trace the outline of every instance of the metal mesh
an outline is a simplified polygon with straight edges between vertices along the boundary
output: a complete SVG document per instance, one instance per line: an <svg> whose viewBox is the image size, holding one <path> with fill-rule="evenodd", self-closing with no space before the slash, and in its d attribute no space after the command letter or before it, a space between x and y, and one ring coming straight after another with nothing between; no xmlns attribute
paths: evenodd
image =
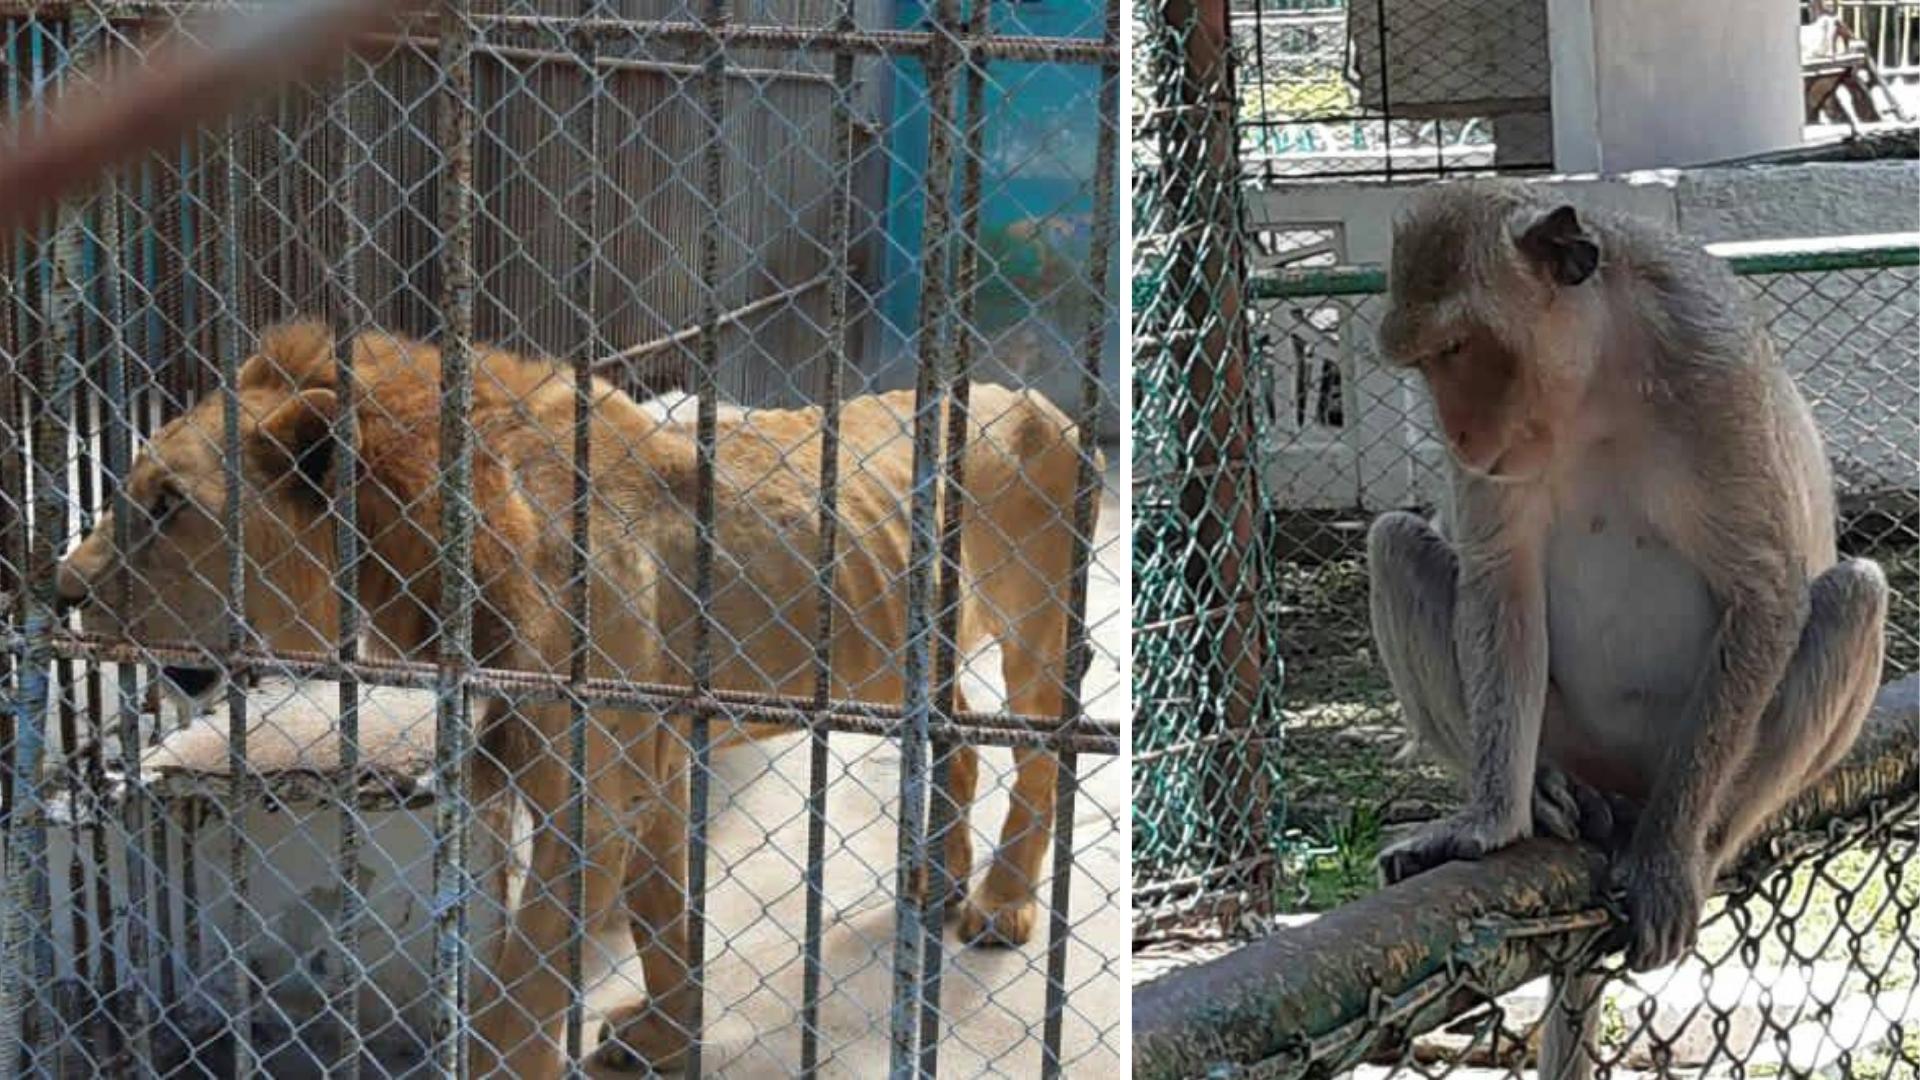
<svg viewBox="0 0 1920 1080"><path fill-rule="evenodd" d="M48 1075L555 1075L573 1061L610 1073L1062 1075L1117 1067L1120 999L1119 514L1101 443L1114 435L1117 14L1094 3L1036 11L860 3L724 4L441 5L312 86L113 177L7 250L0 478L7 621L5 1072ZM103 62L138 63L150 31L182 23L186 6L10 7L3 80L15 117Z"/></svg>
<svg viewBox="0 0 1920 1080"><path fill-rule="evenodd" d="M1543 170L1552 166L1547 5L1531 0L1250 0L1232 4L1233 38L1242 80L1237 100L1244 165L1251 179L1427 174L1494 169L1505 171Z"/></svg>
<svg viewBox="0 0 1920 1080"><path fill-rule="evenodd" d="M1250 900L1259 908L1272 880L1272 839L1280 826L1276 757L1278 670L1273 664L1269 613L1261 602L1268 558L1254 536L1267 512L1255 455L1266 436L1242 290L1239 181L1229 110L1233 95L1226 33L1217 6L1143 3L1135 9L1133 453L1133 900L1136 934L1181 914L1229 919Z"/></svg>
<svg viewBox="0 0 1920 1080"><path fill-rule="evenodd" d="M1286 771L1274 798L1286 806L1289 832L1213 837L1215 844L1266 842L1276 867L1267 910L1322 911L1311 923L1237 949L1191 912L1134 960L1136 982L1173 970L1165 985L1136 993L1136 1075L1190 1075L1194 1061L1265 1061L1274 1076L1526 1076L1537 1066L1543 1021L1566 998L1544 975L1586 969L1616 913L1597 906L1581 861L1534 849L1376 893L1373 857L1387 834L1451 810L1459 793L1438 769L1395 760L1402 725L1368 630L1365 524L1377 510L1429 506L1442 490L1444 453L1432 438L1424 394L1410 377L1369 358L1385 282L1377 269L1333 267L1327 237L1300 230L1273 238L1290 267L1257 271L1250 282L1253 352L1272 368L1259 461L1272 512L1261 543L1270 550L1285 684ZM1597 1076L1686 1075L1907 1076L1920 1066L1914 983L1920 944L1911 927L1920 897L1912 869L1920 718L1920 496L1916 492L1920 373L1911 339L1920 319L1920 275L1912 248L1895 242L1848 248L1807 241L1732 257L1817 418L1836 474L1842 552L1878 559L1892 584L1883 701L1854 755L1726 880L1691 955L1665 972L1629 978L1608 961L1594 1007ZM1245 807L1231 802L1192 808L1193 822L1230 823ZM1239 1002L1231 973L1261 973ZM1201 976L1185 966L1224 952ZM1271 919L1227 929L1273 931ZM1155 584L1137 573L1135 587L1150 596Z"/></svg>

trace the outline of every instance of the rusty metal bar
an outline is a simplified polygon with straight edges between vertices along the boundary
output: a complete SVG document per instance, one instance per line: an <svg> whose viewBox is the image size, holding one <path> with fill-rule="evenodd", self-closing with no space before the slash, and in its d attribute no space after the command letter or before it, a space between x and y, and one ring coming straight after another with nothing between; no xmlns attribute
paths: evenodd
<svg viewBox="0 0 1920 1080"><path fill-rule="evenodd" d="M68 914L73 943L72 959L76 984L92 989L112 985L111 930L106 920L111 905L94 901L111 899L107 888L90 893L86 885L90 868L96 881L105 886L108 872L104 837L96 819L94 829L73 828L68 853ZM75 452L76 510L81 511L81 522L95 505L95 453L92 447L92 416L97 406L92 386L86 375L89 352L83 308L89 269L98 270L88 257L96 244L83 241L79 267L60 284L70 295L64 307L62 332L73 348L79 376L67 414ZM88 750L82 755L73 662L58 660L55 671L60 707L60 746L70 812L77 810L88 796L89 764L99 761L99 741L88 740ZM104 24L92 6L74 16L71 42L60 68L63 77L75 66L91 62L99 53ZM90 725L99 723L102 677L98 663L84 662L82 674ZM74 1038L61 1039L54 1067L63 1071L81 1067L74 1059ZM90 939L100 941L100 982L88 986ZM111 1026L98 1010L103 998L90 1003L96 1011L93 1028L99 1046L110 1045L103 1035ZM67 207L76 228L84 231L91 206L76 202ZM63 1027L77 1018L60 1016ZM111 209L100 211L102 218L111 218Z"/></svg>
<svg viewBox="0 0 1920 1080"><path fill-rule="evenodd" d="M1276 932L1212 961L1182 968L1137 987L1133 995L1133 1076L1141 1080L1223 1074L1258 1064L1263 1076L1286 1077L1332 1074L1361 1060L1394 1030L1423 1030L1552 970L1569 945L1604 936L1607 924L1604 867L1597 851L1557 841L1528 840L1476 863L1449 864L1333 911L1298 929ZM1830 823L1864 817L1876 803L1920 800L1920 675L1883 687L1863 734L1845 761L1776 819L1769 832L1818 830ZM1383 1026L1355 1024L1379 996L1401 1004L1396 1023ZM1475 990L1469 995L1453 993L1448 966L1472 968ZM1770 846L1763 839L1750 846L1747 863L1766 858ZM1528 929L1527 920L1546 920L1541 928Z"/></svg>
<svg viewBox="0 0 1920 1080"><path fill-rule="evenodd" d="M714 619L712 609L715 545L719 337L721 310L720 234L723 227L725 68L727 45L723 36L731 14L729 0L706 0L701 9L700 35L693 40L704 47L699 100L705 134L702 157L701 194L706 205L699 246L700 328L695 368L697 401L696 598L698 608L692 668L695 694L710 695L713 688ZM706 908L709 809L711 780L711 713L702 710L692 716L689 791L687 938L686 976L691 984L690 1045L685 1069L693 1077L701 1076L704 1034ZM730 726L738 722L734 714L721 713Z"/></svg>
<svg viewBox="0 0 1920 1080"><path fill-rule="evenodd" d="M1118 61L1118 48L1101 42L1079 38L997 35L966 43L939 43L937 32L747 24L722 26L716 36L703 21L604 18L580 20L564 15L512 13L472 13L468 32L483 35L489 31L537 32L561 38L574 31L604 38L697 46L717 40L722 47L767 48L803 53L832 51L866 55L926 57L939 50L957 47L963 59L977 57L1023 61L1099 65ZM216 2L178 3L130 0L117 6L111 17L117 23L169 21L195 13L272 12L274 4ZM73 8L76 0L0 0L0 17L60 18ZM441 16L429 10L408 13L400 18L403 35L438 26ZM372 29L359 35L361 39L383 33ZM476 39L476 45L492 44L483 36Z"/></svg>
<svg viewBox="0 0 1920 1080"><path fill-rule="evenodd" d="M133 989L129 1036L135 1068L145 1074L153 1072L150 1035L157 1004L149 1000L150 985L144 969L158 951L156 928L165 924L170 913L160 906L150 909L149 869L156 864L149 850L158 851L157 878L165 880L164 812L147 797L130 798L123 817L128 908L126 981ZM127 378L126 349L120 336L121 312L109 307L110 339L105 358L105 394L109 412L105 435L106 473L116 551L129 550L132 506L124 482L130 473L135 414ZM116 730L123 757L136 758L140 740L138 664L116 663ZM112 583L115 611L130 611L131 579L125 560L116 560ZM119 276L110 260L105 267L111 278L110 306L117 303ZM95 742L94 776L105 782L98 738ZM162 842L148 849L153 834L158 833ZM111 992L112 983L102 987L103 995ZM112 939L103 929L103 945ZM116 190L111 180L106 191Z"/></svg>
<svg viewBox="0 0 1920 1080"><path fill-rule="evenodd" d="M222 468L226 497L222 510L222 532L227 551L224 666L229 725L229 804L223 807L229 832L229 886L235 909L235 936L226 961L232 964L236 1022L229 1023L235 1080L251 1078L258 1068L251 1043L251 1022L256 991L244 949L265 925L255 925L244 831L246 813L253 796L248 757L248 699L241 675L248 669L241 655L247 640L246 610L245 477L241 463L240 410L238 379L242 335L246 334L239 306L240 272L236 205L241 194L232 126L220 133L218 154L223 182L218 259L220 315L214 344L220 358L221 394L224 400Z"/></svg>
<svg viewBox="0 0 1920 1080"><path fill-rule="evenodd" d="M1081 395L1076 412L1076 434L1080 442L1073 510L1073 549L1061 714L1063 724L1079 716L1083 709L1082 686L1092 660L1086 616L1098 498L1103 482L1093 444L1099 427L1107 324L1106 311L1097 304L1089 319L1082 351ZM1042 1075L1045 1080L1057 1080L1064 1068L1061 1051L1067 994L1066 961L1071 934L1070 916L1075 814L1078 790L1077 753L1069 747L1061 751L1056 794L1049 915L1046 1004L1042 1042ZM1113 61L1102 68L1093 198L1093 227L1086 270L1092 283L1104 283L1114 253L1118 214L1117 179L1119 168L1119 64ZM1119 39L1119 5L1107 5L1104 38L1116 45Z"/></svg>
<svg viewBox="0 0 1920 1080"><path fill-rule="evenodd" d="M952 207L954 77L959 58L955 40L960 30L958 0L938 0L930 10L936 49L924 59L928 121L917 333L918 360L915 391L904 673L906 715L897 735L901 758L899 786L890 1066L892 1080L905 1080L917 1070L916 1044L926 1003L920 975L924 915L922 905L911 900L915 875L928 866L929 744L936 722L931 670L933 639L938 628L931 605L939 545L935 524L941 400L949 390L940 374L950 319L947 255Z"/></svg>
<svg viewBox="0 0 1920 1080"><path fill-rule="evenodd" d="M853 55L845 51L835 54L833 75L832 148L833 187L827 250L839 256L829 282L827 344L830 360L824 387L818 515L819 543L815 562L817 617L813 663L815 684L813 707L822 714L831 707L836 554L838 539L839 462L844 384L851 351L848 304L852 283L852 264L844 255L850 248L853 164ZM807 851L802 980L800 1075L810 1080L818 1074L820 1055L819 1007L824 972L821 955L824 932L824 871L830 755L828 728L816 725L809 728ZM835 27L844 31L856 26L856 0L841 0Z"/></svg>
<svg viewBox="0 0 1920 1080"><path fill-rule="evenodd" d="M320 73L365 32L390 25L395 13L387 0L305 0L295 3L253 7L202 32L200 42L188 37L156 47L144 61L60 95L47 122L8 131L0 150L0 189L11 193L0 205L0 234L25 226L40 209L62 195L79 191L111 166L170 146L191 132L283 86ZM3 14L43 18L63 16L77 8L67 3L53 16L27 5ZM159 7L154 16L171 20L196 9ZM236 10L224 5L198 10L226 12Z"/></svg>
<svg viewBox="0 0 1920 1080"><path fill-rule="evenodd" d="M584 106L576 102L567 120L585 126L578 140L584 159L569 216L576 230L576 264L572 283L573 303L583 327L574 369L572 564L568 601L572 621L569 669L572 685L584 687L589 675L590 640L591 456L591 421L594 393L593 362L600 346L596 309L598 251L596 233L600 154L600 107L605 88L598 72L598 40L587 35L574 35L570 42L587 98ZM570 876L566 965L569 998L566 1020L565 1051L568 1070L578 1072L585 1024L584 942L587 936L586 883L588 852L586 834L589 706L575 694L569 702L569 831L575 857ZM591 17L599 6L598 0L580 0L581 17ZM600 871L617 875L618 867L604 867Z"/></svg>
<svg viewBox="0 0 1920 1080"><path fill-rule="evenodd" d="M702 695L688 687L592 678L581 692L591 704L662 714L737 716L740 720L805 730L816 726L859 734L894 734L908 711L900 706L841 700L825 711L815 709L809 699L716 689ZM1064 726L1057 719L1001 713L958 712L940 734L991 745L1068 745L1087 753L1117 754L1119 723L1082 717ZM282 674L311 679L335 679L348 670L366 686L435 689L439 670L433 663L363 659L345 666L332 654L256 649L242 653L255 666L271 665ZM61 630L52 636L56 655L89 656L108 662L204 662L204 654L188 646L145 642L136 647L110 637ZM566 701L571 688L565 677L545 673L473 666L466 679L474 692L540 701ZM19 634L9 634L0 641L18 648Z"/></svg>
<svg viewBox="0 0 1920 1080"><path fill-rule="evenodd" d="M958 298L958 311L943 327L951 336L952 364L944 376L947 386L946 439L940 504L938 574L936 588L938 621L934 644L931 720L934 725L946 720L955 708L958 687L957 656L961 577L961 539L966 510L965 458L970 436L970 381L978 290L978 256L984 157L984 60L972 56L963 63L964 90L960 113L930 112L929 127L964 118L965 134L961 156L960 241L953 269L952 293ZM923 938L919 988L921 1076L937 1076L945 909L951 884L944 843L951 830L969 828L948 792L955 742L935 737L932 743L933 771L928 807L926 892L921 899ZM990 4L977 1L970 6L961 32L963 41L975 40L991 31ZM927 249L921 272L930 276L949 263L944 247L937 257ZM957 12L948 12L939 25L948 27Z"/></svg>
<svg viewBox="0 0 1920 1080"><path fill-rule="evenodd" d="M575 64L579 61L575 53L516 45L476 42L474 52L478 56L534 63ZM637 60L596 54L593 62L596 70L683 76L703 74L701 65L653 60ZM722 72L727 78L758 82L789 82L831 86L831 75L771 68L728 66ZM382 45L398 46L437 51L440 39L435 35L373 33L365 35L365 40ZM596 42L607 35L575 34L570 36Z"/></svg>
<svg viewBox="0 0 1920 1080"><path fill-rule="evenodd" d="M467 901L471 888L468 863L472 738L469 697L472 648L474 511L472 504L472 425L475 282L474 252L474 114L472 40L468 28L468 0L439 0L444 25L439 69L444 82L438 95L439 145L443 154L439 197L444 325L441 368L439 617L436 713L434 859L436 943L433 982L439 1001L442 1031L434 1052L435 1067L445 1075L466 1076L468 1011L465 974L468 966Z"/></svg>
<svg viewBox="0 0 1920 1080"><path fill-rule="evenodd" d="M335 650L342 665L356 662L365 618L359 600L362 559L358 495L360 465L352 323L360 321L358 255L373 239L359 214L353 185L339 184L331 196L341 209L344 227L341 256L336 265L348 323L335 338L336 404L332 435L339 449L333 456L333 520L336 551L335 589L339 614ZM365 825L357 811L356 791L361 752L360 685L349 670L338 681L340 743L339 776L333 792L339 836L338 860L344 885L334 933L341 962L329 991L329 1007L337 1018L340 1039L328 1076L357 1080L361 1070L360 988L366 977L360 958L366 884L360 856ZM334 122L342 132L340 176L352 176L368 159L358 113L363 91L352 59L333 102Z"/></svg>

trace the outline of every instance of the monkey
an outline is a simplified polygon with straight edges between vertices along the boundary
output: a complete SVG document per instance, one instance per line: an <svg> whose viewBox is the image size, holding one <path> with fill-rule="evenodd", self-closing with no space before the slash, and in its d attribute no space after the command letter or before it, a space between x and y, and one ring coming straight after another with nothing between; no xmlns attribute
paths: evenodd
<svg viewBox="0 0 1920 1080"><path fill-rule="evenodd" d="M1813 417L1726 264L1674 233L1630 216L1578 211L1516 181L1464 181L1431 187L1396 221L1377 348L1384 362L1420 374L1447 454L1448 498L1433 520L1395 511L1375 519L1368 536L1372 637L1415 744L1429 748L1468 784L1462 809L1381 852L1381 875L1388 885L1450 860L1477 858L1533 834L1587 840L1603 848L1627 918L1620 942L1632 971L1661 969L1691 949L1713 880L1770 817L1844 756L1860 730L1880 683L1888 584L1874 561L1837 556L1833 480Z"/></svg>

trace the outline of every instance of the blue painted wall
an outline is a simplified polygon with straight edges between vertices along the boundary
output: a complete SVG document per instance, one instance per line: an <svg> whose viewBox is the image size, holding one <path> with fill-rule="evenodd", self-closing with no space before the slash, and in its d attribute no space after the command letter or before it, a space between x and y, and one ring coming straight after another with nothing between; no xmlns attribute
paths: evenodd
<svg viewBox="0 0 1920 1080"><path fill-rule="evenodd" d="M1089 318L1104 310L1107 321L1105 376L1110 414L1117 411L1118 361L1117 291L1119 246L1116 240L1110 265L1097 272L1087 266L1091 239L1101 70L1093 65L996 61L987 64L982 116L985 124L980 239L980 282L974 324L990 343L974 369L979 378L1036 386L1068 409L1078 400L1078 363ZM887 243L877 307L883 316L882 365L894 369L882 382L910 381L917 340L928 125L925 68L917 59L905 58L892 65L892 107L887 136L890 160L885 213ZM1103 0L1031 0L992 5L993 33L1098 40L1103 33ZM903 29L924 28L929 2L898 0L893 25ZM958 130L952 184L957 229L962 167ZM955 80L955 112L964 114L964 80Z"/></svg>

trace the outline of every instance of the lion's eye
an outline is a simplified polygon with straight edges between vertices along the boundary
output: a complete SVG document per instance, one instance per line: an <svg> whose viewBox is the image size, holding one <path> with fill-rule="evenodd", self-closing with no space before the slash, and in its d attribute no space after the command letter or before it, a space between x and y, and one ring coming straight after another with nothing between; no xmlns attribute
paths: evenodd
<svg viewBox="0 0 1920 1080"><path fill-rule="evenodd" d="M156 527L165 523L181 503L178 493L170 487L162 486L148 510L149 521Z"/></svg>

